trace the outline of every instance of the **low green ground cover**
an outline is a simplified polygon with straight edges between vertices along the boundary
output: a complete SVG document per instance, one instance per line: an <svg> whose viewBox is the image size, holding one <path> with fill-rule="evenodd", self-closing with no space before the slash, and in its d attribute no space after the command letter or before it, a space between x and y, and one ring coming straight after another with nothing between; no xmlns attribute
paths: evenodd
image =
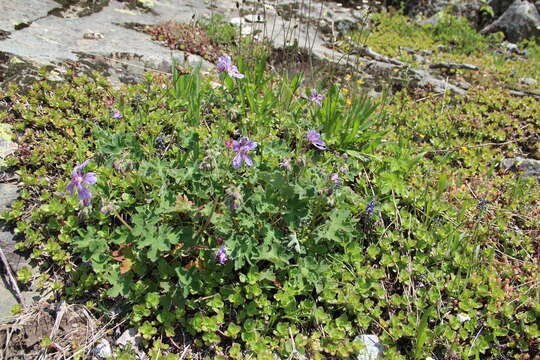
<svg viewBox="0 0 540 360"><path fill-rule="evenodd" d="M37 83L24 95L13 87L0 94L12 107L13 127L21 132L18 156L7 159L21 178L21 197L5 217L25 237L18 245L44 266L39 276L26 269L18 274L22 282L33 280L71 302L82 302L102 316L112 317L111 309L139 330L153 359L174 358L182 351L175 347L187 339L206 358L261 359L304 355L313 359L353 357L362 346L355 337L360 334L377 334L386 347L385 359L445 359L532 358L538 346L538 251L540 188L537 180L502 171L496 166L505 157L538 154L537 132L540 126L540 104L532 98L514 98L498 89L472 88L466 97L439 96L419 91L404 91L388 99L372 101L357 94L358 85L353 82L344 89L305 89L300 75L290 78L269 74L264 57L231 64L222 63L219 76L201 77L197 69L185 76L175 72L172 80L149 74L146 82L114 92L104 78L71 76L65 84Z"/></svg>

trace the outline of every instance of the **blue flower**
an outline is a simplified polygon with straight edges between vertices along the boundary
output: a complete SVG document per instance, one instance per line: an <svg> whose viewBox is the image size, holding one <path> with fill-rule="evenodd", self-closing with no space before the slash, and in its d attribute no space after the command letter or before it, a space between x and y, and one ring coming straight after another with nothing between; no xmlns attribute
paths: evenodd
<svg viewBox="0 0 540 360"><path fill-rule="evenodd" d="M216 258L221 265L222 265L229 260L227 256L225 247L221 246L216 253Z"/></svg>
<svg viewBox="0 0 540 360"><path fill-rule="evenodd" d="M233 150L238 154L233 158L232 162L234 169L239 169L242 165L243 162L245 162L247 166L252 166L253 162L250 156L248 155L249 151L253 150L257 147L258 143L250 140L248 137L243 137L238 141L233 141Z"/></svg>
<svg viewBox="0 0 540 360"><path fill-rule="evenodd" d="M320 107L322 107L322 101L324 100L324 96L322 94L318 94L315 88L313 88L312 91L311 96L308 97L308 99L316 104Z"/></svg>
<svg viewBox="0 0 540 360"><path fill-rule="evenodd" d="M311 143L313 145L318 149L321 150L326 150L326 146L325 142L321 139L321 135L316 131L312 130L308 130L306 137Z"/></svg>
<svg viewBox="0 0 540 360"><path fill-rule="evenodd" d="M84 173L83 171L85 167L86 167L90 160L85 160L82 164L75 167L72 172L71 181L66 187L66 190L69 191L71 196L73 196L75 190L77 190L77 194L79 198L82 202L84 206L89 206L92 196L92 194L89 189L84 186L84 184L91 185L95 184L97 181L96 173L92 172Z"/></svg>
<svg viewBox="0 0 540 360"><path fill-rule="evenodd" d="M216 67L218 73L225 72L225 71L230 75L228 76L234 77L240 79L244 78L244 75L239 72L237 67L236 66L232 64L230 56L226 55L219 57Z"/></svg>
<svg viewBox="0 0 540 360"><path fill-rule="evenodd" d="M336 173L332 173L330 176L330 180L335 183L336 187L337 186L341 185L342 182L341 181L338 174Z"/></svg>
<svg viewBox="0 0 540 360"><path fill-rule="evenodd" d="M366 215L370 217L371 216L374 214L375 202L375 201L373 198L368 204L366 207L365 212Z"/></svg>

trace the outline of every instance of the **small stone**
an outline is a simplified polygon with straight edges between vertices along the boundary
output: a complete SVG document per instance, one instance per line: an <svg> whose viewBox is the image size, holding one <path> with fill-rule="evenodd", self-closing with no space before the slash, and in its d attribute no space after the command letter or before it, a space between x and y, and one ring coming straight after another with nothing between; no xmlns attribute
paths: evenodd
<svg viewBox="0 0 540 360"><path fill-rule="evenodd" d="M529 86L533 86L537 84L538 83L537 80L536 80L532 78L527 77L525 78L520 78L519 81L521 84Z"/></svg>
<svg viewBox="0 0 540 360"><path fill-rule="evenodd" d="M421 63L421 64L425 63L425 58L422 56L418 54L413 54L413 58L417 63Z"/></svg>
<svg viewBox="0 0 540 360"><path fill-rule="evenodd" d="M107 340L103 339L93 348L93 353L98 357L105 359L112 357L112 350L110 344Z"/></svg>
<svg viewBox="0 0 540 360"><path fill-rule="evenodd" d="M236 17L229 20L229 23L236 26L240 26L244 24L245 22L245 20L241 17Z"/></svg>
<svg viewBox="0 0 540 360"><path fill-rule="evenodd" d="M406 46L400 46L400 50L403 52L405 52L412 55L413 54L415 53L414 49L410 47Z"/></svg>
<svg viewBox="0 0 540 360"><path fill-rule="evenodd" d="M506 49L512 53L519 53L519 49L517 44L513 43L506 43L505 45Z"/></svg>
<svg viewBox="0 0 540 360"><path fill-rule="evenodd" d="M130 328L126 330L125 330L120 337L116 340L116 344L122 346L126 346L127 344L131 344L133 348L137 348L142 341L142 337L138 334L138 332L136 328Z"/></svg>
<svg viewBox="0 0 540 360"><path fill-rule="evenodd" d="M85 39L95 40L102 39L104 38L103 34L96 32L88 32L84 34L83 37Z"/></svg>
<svg viewBox="0 0 540 360"><path fill-rule="evenodd" d="M460 323L463 323L471 320L471 319L468 315L464 314L459 314L458 313L457 318Z"/></svg>
<svg viewBox="0 0 540 360"><path fill-rule="evenodd" d="M514 158L507 158L502 161L499 166L504 170L515 171L521 171L524 177L535 176L540 178L540 160L530 159L518 157Z"/></svg>
<svg viewBox="0 0 540 360"><path fill-rule="evenodd" d="M379 342L379 338L375 335L359 335L354 339L360 341L364 344L364 349L360 350L358 360L375 360L382 356L384 352L384 345Z"/></svg>

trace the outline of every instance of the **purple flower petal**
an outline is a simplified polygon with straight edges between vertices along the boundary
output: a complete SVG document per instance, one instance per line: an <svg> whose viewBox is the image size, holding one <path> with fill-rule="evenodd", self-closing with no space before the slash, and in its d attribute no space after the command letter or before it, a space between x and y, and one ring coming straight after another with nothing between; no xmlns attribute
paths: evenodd
<svg viewBox="0 0 540 360"><path fill-rule="evenodd" d="M240 152L233 158L232 162L233 166L235 169L239 169L241 167L242 161L242 155Z"/></svg>
<svg viewBox="0 0 540 360"><path fill-rule="evenodd" d="M82 202L84 206L88 206L92 197L92 193L83 184L93 185L97 182L97 178L95 173L91 172L87 173L83 173L84 168L87 166L90 160L88 159L81 164L75 167L72 172L71 182L65 186L69 192L72 197L76 188L77 194L79 198Z"/></svg>
<svg viewBox="0 0 540 360"><path fill-rule="evenodd" d="M85 203L89 202L92 196L91 192L87 188L82 185L80 185L77 189L79 199Z"/></svg>
<svg viewBox="0 0 540 360"><path fill-rule="evenodd" d="M219 57L218 62L216 66L216 68L219 74L220 73L225 71L230 67L231 63L231 59L228 55L224 55L224 56Z"/></svg>
<svg viewBox="0 0 540 360"><path fill-rule="evenodd" d="M258 143L253 141L248 141L245 145L245 149L249 150L247 151L255 150L257 147Z"/></svg>
<svg viewBox="0 0 540 360"><path fill-rule="evenodd" d="M242 154L242 158L246 164L248 166L252 166L253 164L253 162L250 156L246 154Z"/></svg>
<svg viewBox="0 0 540 360"><path fill-rule="evenodd" d="M70 194L72 197L75 189L75 183L71 182L68 185L67 183L66 190L70 192Z"/></svg>
<svg viewBox="0 0 540 360"><path fill-rule="evenodd" d="M83 176L82 181L87 184L92 185L96 183L97 182L97 178L95 173L94 172L90 172L88 173L87 173Z"/></svg>
<svg viewBox="0 0 540 360"><path fill-rule="evenodd" d="M240 79L244 78L244 75L239 72L237 67L234 65L230 65L230 66L228 69L228 74L233 77Z"/></svg>
<svg viewBox="0 0 540 360"><path fill-rule="evenodd" d="M325 142L321 139L321 135L317 132L313 130L309 130L307 133L306 137L312 144L314 146L318 149L322 150L326 150L326 146Z"/></svg>
<svg viewBox="0 0 540 360"><path fill-rule="evenodd" d="M240 151L240 142L239 142L235 140L234 142L233 140L233 150L236 152Z"/></svg>
<svg viewBox="0 0 540 360"><path fill-rule="evenodd" d="M240 79L244 78L244 75L239 72L237 67L234 65L232 63L230 56L226 55L219 57L218 62L216 66L216 69L218 73L227 72L229 76L234 77Z"/></svg>
<svg viewBox="0 0 540 360"><path fill-rule="evenodd" d="M90 160L88 159L87 158L82 164L77 166L73 169L72 174L74 176L78 174L78 173L82 173L82 172L84 169L88 164Z"/></svg>

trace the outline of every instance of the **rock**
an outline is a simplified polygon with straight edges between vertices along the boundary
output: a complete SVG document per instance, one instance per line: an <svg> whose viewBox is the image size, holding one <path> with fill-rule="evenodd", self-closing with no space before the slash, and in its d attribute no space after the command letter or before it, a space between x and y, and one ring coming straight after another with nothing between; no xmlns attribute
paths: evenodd
<svg viewBox="0 0 540 360"><path fill-rule="evenodd" d="M172 55L176 58L180 64L192 65L193 60L202 61L202 70L212 69L213 65L199 57L177 50L172 51L168 48L152 40L150 35L132 29L124 25L135 23L145 25L157 24L172 18L179 22L190 22L194 15L208 16L212 13L207 5L198 1L155 1L151 11L139 11L127 9L127 4L116 1L84 1L95 5L93 11L83 11L86 16L80 17L83 13L71 6L62 7L60 13L52 10L59 8L58 2L51 0L29 0L24 2L24 6L15 1L0 1L0 29L11 32L8 38L0 41L0 56L10 59L20 59L20 64L7 64L0 58L0 84L18 79L22 73L19 68L34 69L44 66L52 66L62 73L72 68L79 74L89 74L94 70L108 77L116 89L124 84L141 81L145 71L170 72ZM13 31L15 25L22 22L31 23L30 26ZM31 76L26 76L24 82L32 82ZM70 13L69 18L61 17Z"/></svg>
<svg viewBox="0 0 540 360"><path fill-rule="evenodd" d="M416 62L421 64L425 63L425 59L422 55L418 54L413 54L413 58Z"/></svg>
<svg viewBox="0 0 540 360"><path fill-rule="evenodd" d="M103 339L94 347L93 352L96 356L104 359L108 359L108 358L112 357L112 350L110 344L107 340Z"/></svg>
<svg viewBox="0 0 540 360"><path fill-rule="evenodd" d="M98 32L86 32L88 33L84 33L83 37L84 39L95 40L102 39L104 38L103 34L102 34Z"/></svg>
<svg viewBox="0 0 540 360"><path fill-rule="evenodd" d="M12 32L1 30L0 28L0 40L3 40L8 38L11 33Z"/></svg>
<svg viewBox="0 0 540 360"><path fill-rule="evenodd" d="M36 20L47 16L48 12L58 7L58 3L53 0L25 0L24 4L14 1L0 1L0 29L8 31L14 30L21 24L25 24L29 25Z"/></svg>
<svg viewBox="0 0 540 360"><path fill-rule="evenodd" d="M8 282L0 280L0 325L12 322L17 316L10 313L14 306L19 303L11 290L4 285ZM22 291L21 293L23 300L25 304L30 304L35 301L39 300L39 293L32 291Z"/></svg>
<svg viewBox="0 0 540 360"><path fill-rule="evenodd" d="M492 9L495 15L495 17L498 17L504 13L513 2L515 0L490 0L488 4Z"/></svg>
<svg viewBox="0 0 540 360"><path fill-rule="evenodd" d="M420 20L417 24L423 27L429 27L436 26L438 23L441 17L441 14L439 13L436 14L426 19Z"/></svg>
<svg viewBox="0 0 540 360"><path fill-rule="evenodd" d="M465 95L466 91L463 89L444 80L435 77L427 71L423 70L410 70L409 73L411 76L411 85L416 87L427 88L437 93L444 93L448 90L455 94L460 95Z"/></svg>
<svg viewBox="0 0 540 360"><path fill-rule="evenodd" d="M540 160L530 159L518 157L514 158L507 158L503 160L500 164L500 168L510 171L518 171L522 172L524 177L529 177L531 176L540 177Z"/></svg>
<svg viewBox="0 0 540 360"><path fill-rule="evenodd" d="M12 270L16 272L24 266L28 266L27 259L15 253L15 242L13 233L4 228L4 224L0 222L0 245ZM0 279L0 325L11 321L15 318L11 313L11 309L19 303L14 293L10 288L5 286L10 282L4 276L3 264L0 266L3 279ZM0 184L0 214L5 212L9 206L18 196L17 192L18 190L17 186L12 184ZM34 300L39 298L39 293L32 291L22 291L21 296L25 304L30 304Z"/></svg>
<svg viewBox="0 0 540 360"><path fill-rule="evenodd" d="M342 34L355 30L357 27L356 21L355 20L345 19L338 19L334 20L334 26L337 31Z"/></svg>
<svg viewBox="0 0 540 360"><path fill-rule="evenodd" d="M360 341L364 344L364 349L360 350L357 360L375 360L382 356L384 352L384 345L379 342L378 336L374 335L359 335L354 339Z"/></svg>
<svg viewBox="0 0 540 360"><path fill-rule="evenodd" d="M129 344L135 349L139 347L139 346L142 342L142 338L138 333L137 329L135 328L130 328L126 330L125 330L120 337L116 340L116 344L121 346L125 346Z"/></svg>
<svg viewBox="0 0 540 360"><path fill-rule="evenodd" d="M532 78L527 77L525 78L520 78L519 81L521 84L529 86L533 86L537 84L538 83L537 80L536 80Z"/></svg>
<svg viewBox="0 0 540 360"><path fill-rule="evenodd" d="M535 6L527 1L519 0L515 0L509 8L496 20L491 24L482 29L481 33L485 34L502 31L506 35L506 39L512 42L519 42L525 39L540 36L540 15Z"/></svg>
<svg viewBox="0 0 540 360"><path fill-rule="evenodd" d="M0 214L4 213L8 208L10 206L11 202L17 199L18 195L17 190L18 192L18 188L16 185L10 184L2 184L4 183L0 184Z"/></svg>
<svg viewBox="0 0 540 360"><path fill-rule="evenodd" d="M244 24L245 22L244 18L240 17L235 17L231 19L230 18L229 23L236 26L240 26Z"/></svg>
<svg viewBox="0 0 540 360"><path fill-rule="evenodd" d="M507 50L511 53L520 53L518 45L514 43L505 43L505 46Z"/></svg>
<svg viewBox="0 0 540 360"><path fill-rule="evenodd" d="M5 157L13 153L17 149L17 145L12 141L11 125L7 124L0 124L0 171L4 165L4 161Z"/></svg>

